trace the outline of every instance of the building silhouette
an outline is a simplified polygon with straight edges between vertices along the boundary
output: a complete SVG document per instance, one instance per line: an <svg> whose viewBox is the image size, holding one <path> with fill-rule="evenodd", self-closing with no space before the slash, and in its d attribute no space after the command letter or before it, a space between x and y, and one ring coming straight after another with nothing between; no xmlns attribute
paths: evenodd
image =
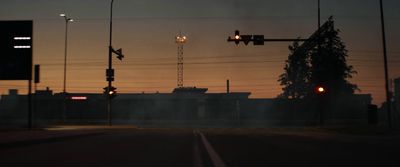
<svg viewBox="0 0 400 167"><path fill-rule="evenodd" d="M273 98L257 99L249 98L251 92L238 92L208 93L206 88L194 88L175 89L172 93L120 93L112 100L112 116L114 124L133 124L141 126L170 127L253 127L276 126L280 125L291 126L317 125L318 109L315 99L308 99L298 100ZM89 124L105 124L107 119L106 104L106 95L96 93L68 93L66 101L66 109L64 114L63 98L66 97L61 93L54 93L48 88L44 90L38 90L33 96L34 124L70 123ZM338 97L325 105L325 117L327 124L368 123L368 108L372 100L371 95L355 95L344 97ZM9 95L1 95L0 106L0 117L2 124L21 124L26 121L27 111L27 95L19 95L17 90L10 90ZM65 116L65 122L61 122Z"/></svg>

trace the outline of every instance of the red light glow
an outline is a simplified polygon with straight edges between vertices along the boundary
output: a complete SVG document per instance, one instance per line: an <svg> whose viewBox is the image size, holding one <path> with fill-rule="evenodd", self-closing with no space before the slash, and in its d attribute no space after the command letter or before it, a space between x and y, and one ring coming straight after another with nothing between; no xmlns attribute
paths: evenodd
<svg viewBox="0 0 400 167"><path fill-rule="evenodd" d="M326 90L322 87L318 87L317 90L318 93L324 93L325 91Z"/></svg>

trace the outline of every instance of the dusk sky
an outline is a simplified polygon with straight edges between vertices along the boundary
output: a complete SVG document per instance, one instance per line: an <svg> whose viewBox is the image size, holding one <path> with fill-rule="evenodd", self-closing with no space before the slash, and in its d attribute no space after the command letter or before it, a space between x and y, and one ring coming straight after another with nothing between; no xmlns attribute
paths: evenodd
<svg viewBox="0 0 400 167"><path fill-rule="evenodd" d="M119 93L158 92L171 92L176 86L177 75L176 70L177 48L174 38L180 31L188 37L188 42L184 47L184 85L209 88L209 92L224 92L226 79L231 80L231 91L252 92L251 98L273 98L282 92L281 87L277 81L279 75L283 73L284 62L289 54L288 47L289 43L267 43L263 46L243 45L237 46L233 43L229 43L225 40L237 29L243 34L263 34L267 38L306 38L317 29L317 0L169 0L114 0L113 48L122 48L126 58L121 61L115 58L113 64L116 71L114 85ZM67 92L82 92L101 93L106 85L105 71L107 67L110 0L1 0L0 5L0 20L34 20L33 64L41 64L41 82L38 86L39 90L48 87L56 92L62 92L63 80L64 42L65 20L58 14L65 13L76 21L69 24L67 80ZM379 0L321 0L322 23L332 15L349 52L348 64L353 66L359 72L350 81L358 85L362 94L372 94L374 103L379 104L384 100L384 78L379 6ZM388 48L389 72L391 78L400 77L400 0L384 0ZM0 81L0 94L6 94L8 89L19 89L21 93L26 93L27 81Z"/></svg>

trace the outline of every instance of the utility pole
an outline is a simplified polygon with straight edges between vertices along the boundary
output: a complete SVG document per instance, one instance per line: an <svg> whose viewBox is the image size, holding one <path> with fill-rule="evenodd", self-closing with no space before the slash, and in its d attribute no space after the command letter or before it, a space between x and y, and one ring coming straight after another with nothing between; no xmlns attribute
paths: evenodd
<svg viewBox="0 0 400 167"><path fill-rule="evenodd" d="M319 58L321 55L321 36L320 31L321 25L320 20L321 15L320 8L320 0L318 0L318 17L317 34L317 54ZM324 111L324 107L320 107L319 110L319 125L322 126L323 126L324 122L324 116L323 118ZM320 98L319 101L319 106L322 106L324 104L327 97L324 96L324 98Z"/></svg>
<svg viewBox="0 0 400 167"><path fill-rule="evenodd" d="M381 24L382 33L383 51L384 65L385 81L386 99L387 109L388 125L389 129L392 129L392 125L391 108L391 96L389 84L388 64L387 59L387 52L386 41L385 26L384 17L383 6L383 2L384 1L380 0L380 6Z"/></svg>

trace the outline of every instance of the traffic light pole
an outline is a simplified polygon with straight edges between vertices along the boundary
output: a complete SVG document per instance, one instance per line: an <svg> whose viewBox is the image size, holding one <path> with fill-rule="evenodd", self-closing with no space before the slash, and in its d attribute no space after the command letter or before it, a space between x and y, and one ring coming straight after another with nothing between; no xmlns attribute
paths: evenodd
<svg viewBox="0 0 400 167"><path fill-rule="evenodd" d="M112 54L114 53L116 54L118 59L122 61L122 60L124 57L124 55L122 53L122 48L118 49L119 50L114 50L112 46L112 29L113 9L113 1L115 0L111 0L110 11L110 30L109 39L108 58L108 63L109 61L108 69L106 69L106 79L108 82L108 86L104 88L104 93L106 97L108 121L108 125L111 126L112 126L112 100L116 95L116 88L112 86L112 81L114 81L114 70L112 67Z"/></svg>
<svg viewBox="0 0 400 167"><path fill-rule="evenodd" d="M28 129L31 130L32 130L33 126L33 120L32 105L32 79L29 79L28 82Z"/></svg>
<svg viewBox="0 0 400 167"><path fill-rule="evenodd" d="M297 41L302 42L309 40L307 39L299 39L301 38L295 39L290 39L280 38L277 38L273 39L263 39L260 41L269 42L293 42ZM240 43L240 41L245 42L253 42L258 40L252 39L248 40L242 39L236 39L228 38L227 42L235 42L239 41Z"/></svg>
<svg viewBox="0 0 400 167"><path fill-rule="evenodd" d="M113 7L113 1L115 0L111 0L110 13L110 27L109 40L108 57L109 64L108 66L108 70L112 70L112 25ZM112 113L111 100L112 100L110 95L108 93L107 96L107 107L108 121L108 125L111 126L112 126ZM108 85L109 91L112 86L112 81L111 77L107 76Z"/></svg>

